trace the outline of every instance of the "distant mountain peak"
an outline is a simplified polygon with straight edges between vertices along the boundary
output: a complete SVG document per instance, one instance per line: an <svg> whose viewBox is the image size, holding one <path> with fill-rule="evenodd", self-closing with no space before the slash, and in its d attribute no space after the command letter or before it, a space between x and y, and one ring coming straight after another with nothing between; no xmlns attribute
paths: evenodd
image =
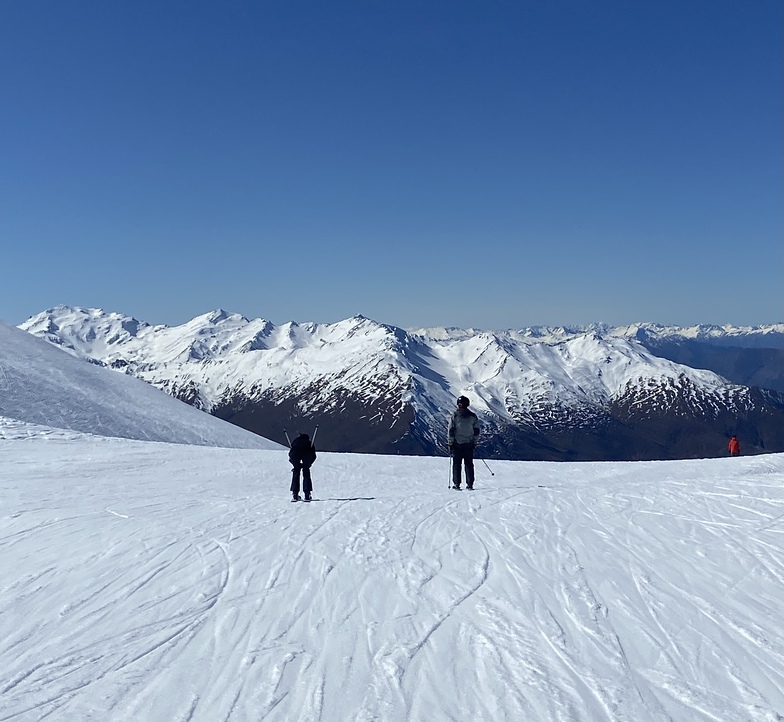
<svg viewBox="0 0 784 722"><path fill-rule="evenodd" d="M221 308L218 308L198 318L204 319L207 322L213 324L219 324L226 321L233 321L239 323L249 323L249 320L245 316L227 311Z"/></svg>

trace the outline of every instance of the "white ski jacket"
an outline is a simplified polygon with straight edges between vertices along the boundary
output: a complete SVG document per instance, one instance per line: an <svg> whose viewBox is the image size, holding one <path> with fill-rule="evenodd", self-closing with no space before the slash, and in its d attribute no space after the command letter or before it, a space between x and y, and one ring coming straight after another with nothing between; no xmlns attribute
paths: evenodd
<svg viewBox="0 0 784 722"><path fill-rule="evenodd" d="M477 415L468 409L462 409L454 412L450 420L448 428L448 443L451 445L456 443L460 444L475 443L480 433L481 428Z"/></svg>

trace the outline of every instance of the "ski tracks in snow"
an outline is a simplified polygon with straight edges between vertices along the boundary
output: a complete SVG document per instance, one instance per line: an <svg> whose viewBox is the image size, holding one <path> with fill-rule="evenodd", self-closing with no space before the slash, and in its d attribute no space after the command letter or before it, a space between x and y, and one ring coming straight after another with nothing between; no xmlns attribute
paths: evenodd
<svg viewBox="0 0 784 722"><path fill-rule="evenodd" d="M286 455L268 451L260 468L258 453L145 446L127 479L118 479L97 443L85 458L54 464L58 477L33 492L1 475L10 507L0 526L0 558L8 560L0 584L0 720L29 721L51 719L184 722L317 720L396 721L494 719L642 722L679 719L780 722L784 701L782 514L784 490L752 475L746 486L727 488L699 471L689 480L666 477L669 466L497 464L496 477L473 493L434 488L430 478L443 478L438 460L320 455L316 494L321 503L291 504L286 500Z"/></svg>

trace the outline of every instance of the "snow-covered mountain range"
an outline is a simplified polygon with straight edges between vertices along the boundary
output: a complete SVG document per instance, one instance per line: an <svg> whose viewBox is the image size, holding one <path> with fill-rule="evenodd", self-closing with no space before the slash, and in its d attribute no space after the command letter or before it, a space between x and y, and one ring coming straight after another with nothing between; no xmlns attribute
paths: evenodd
<svg viewBox="0 0 784 722"><path fill-rule="evenodd" d="M527 327L515 332L522 337L550 342L557 342L572 337L589 333L610 336L643 342L663 342L696 341L717 346L733 346L747 348L759 347L784 349L784 323L748 326L701 324L687 327L647 323L639 323L621 326L613 326L602 322L588 325L554 326L537 326ZM438 329L424 328L411 331L423 335L439 334L448 335L463 335L467 333L477 333L475 329Z"/></svg>
<svg viewBox="0 0 784 722"><path fill-rule="evenodd" d="M649 347L695 341L715 347L781 350L784 324L747 328L705 326L683 329L641 324L627 327L535 328L493 331L436 328L408 331L357 316L332 324L293 323L279 324L216 310L177 327L154 325L123 315L95 309L59 306L31 318L19 327L76 355L142 379L203 410L277 441L285 441L283 430L319 424L320 447L333 450L395 453L438 453L444 450L446 421L458 394L467 394L484 424L481 453L509 458L556 459L626 459L685 458L723 455L728 434L739 433L746 453L784 450L784 399L776 391L734 383L712 371L694 368L655 354Z"/></svg>

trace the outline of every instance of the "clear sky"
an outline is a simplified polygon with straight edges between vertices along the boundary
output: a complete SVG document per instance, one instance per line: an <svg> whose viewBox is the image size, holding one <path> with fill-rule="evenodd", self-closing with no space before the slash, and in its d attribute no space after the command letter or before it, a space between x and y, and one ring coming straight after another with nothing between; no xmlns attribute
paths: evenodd
<svg viewBox="0 0 784 722"><path fill-rule="evenodd" d="M708 0L320 1L0 0L0 318L13 324L59 303L105 308L155 323L177 324L217 307L268 320L333 322L358 313L401 327L444 325L501 329L540 324L660 322L753 324L784 321L784 9L782 0Z"/></svg>

